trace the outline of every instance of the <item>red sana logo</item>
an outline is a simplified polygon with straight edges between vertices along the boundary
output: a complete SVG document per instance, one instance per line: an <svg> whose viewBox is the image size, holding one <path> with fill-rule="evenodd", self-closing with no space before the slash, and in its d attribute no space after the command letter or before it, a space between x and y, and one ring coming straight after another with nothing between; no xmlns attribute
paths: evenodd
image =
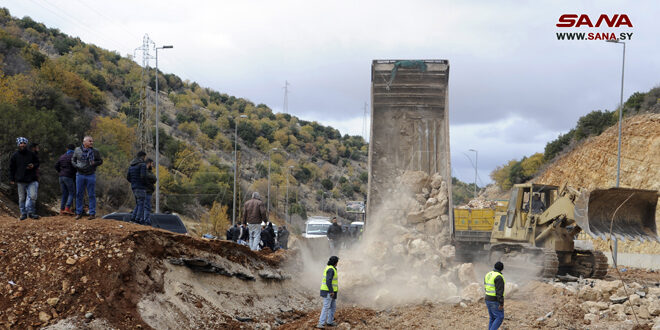
<svg viewBox="0 0 660 330"><path fill-rule="evenodd" d="M576 14L564 14L559 17L559 23L556 24L557 27L583 27L581 26L590 27L599 27L604 24L610 27L615 27L617 28L621 26L633 27L633 26L627 14L615 14L610 17L606 14L602 14L597 18L595 26L589 16L585 14L578 15Z"/></svg>

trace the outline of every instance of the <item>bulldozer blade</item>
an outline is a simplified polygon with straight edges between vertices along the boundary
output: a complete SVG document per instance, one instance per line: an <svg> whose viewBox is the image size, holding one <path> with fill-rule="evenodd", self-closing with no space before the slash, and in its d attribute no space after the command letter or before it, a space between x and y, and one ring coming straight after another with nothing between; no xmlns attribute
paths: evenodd
<svg viewBox="0 0 660 330"><path fill-rule="evenodd" d="M655 215L658 198L658 192L654 190L648 190L624 188L612 188L608 189L597 189L590 191L582 191L575 202L575 218L578 225L585 232L595 238L606 238L612 235L619 239L660 241L656 229Z"/></svg>

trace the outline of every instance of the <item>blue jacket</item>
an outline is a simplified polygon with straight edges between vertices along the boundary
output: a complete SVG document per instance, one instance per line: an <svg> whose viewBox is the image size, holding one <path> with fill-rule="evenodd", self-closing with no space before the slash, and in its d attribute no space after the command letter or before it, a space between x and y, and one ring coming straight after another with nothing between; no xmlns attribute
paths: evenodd
<svg viewBox="0 0 660 330"><path fill-rule="evenodd" d="M144 160L138 159L136 158L131 161L129 169L128 168L126 179L131 183L131 187L133 190L137 189L146 190L145 180L146 178L146 165Z"/></svg>

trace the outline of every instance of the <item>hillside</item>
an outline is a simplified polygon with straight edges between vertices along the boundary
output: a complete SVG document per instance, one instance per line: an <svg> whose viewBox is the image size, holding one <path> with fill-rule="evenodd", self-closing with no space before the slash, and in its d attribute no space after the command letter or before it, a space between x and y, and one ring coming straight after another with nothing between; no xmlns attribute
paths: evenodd
<svg viewBox="0 0 660 330"><path fill-rule="evenodd" d="M178 212L201 224L195 231L209 231L215 235L223 233L232 213L234 131L238 131L238 206L253 191L259 191L266 200L269 166L271 174L271 209L275 218L283 218L285 204L289 205L291 213L304 217L308 213L338 213L342 216L345 200L366 200L366 160L368 147L362 137L343 135L336 129L286 114L275 114L265 105L200 86L197 82L184 81L174 74L146 71L131 59L82 41L25 17L21 19L12 17L7 9L0 9L0 162L0 180L7 183L6 166L17 136L25 136L32 142L40 142L41 174L39 200L41 212L47 213L58 210L59 185L52 165L68 143L79 143L84 135L92 135L105 160L98 173L97 194L101 213L130 208L133 204L131 192L124 176L128 163L138 150L145 149L153 159L155 145L141 142L140 137L153 140L154 132L140 130L141 125L155 127L153 119L141 123L140 108L142 103L147 102L147 118L154 118L155 78L159 81L159 101L162 114L160 128L160 157L161 207L163 211ZM9 188L8 198L16 200L15 188ZM288 181L290 201L285 201ZM269 151L273 159L269 165Z"/></svg>
<svg viewBox="0 0 660 330"><path fill-rule="evenodd" d="M572 186L590 189L614 187L616 180L617 149L618 129L616 125L604 131L601 135L592 137L577 146L571 151L559 157L545 168L533 181L543 183L558 185L566 183ZM622 130L622 141L620 187L626 187L660 190L660 114L643 114L625 118ZM660 252L657 243L646 244L633 243L622 246L622 251L643 252ZM656 211L656 224L660 219L660 207Z"/></svg>

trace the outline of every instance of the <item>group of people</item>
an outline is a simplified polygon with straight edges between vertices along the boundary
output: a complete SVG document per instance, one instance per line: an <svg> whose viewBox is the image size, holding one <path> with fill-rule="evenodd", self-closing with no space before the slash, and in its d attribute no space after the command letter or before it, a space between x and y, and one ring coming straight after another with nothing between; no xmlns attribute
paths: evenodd
<svg viewBox="0 0 660 330"><path fill-rule="evenodd" d="M131 214L131 222L146 225L151 225L151 207L152 196L155 190L155 185L157 178L153 171L154 163L152 159L146 157L145 151L139 151L136 156L131 162L126 175L126 179L130 182L136 205Z"/></svg>
<svg viewBox="0 0 660 330"><path fill-rule="evenodd" d="M286 226L280 226L276 232L271 221L269 221L266 208L258 192L254 192L251 199L244 204L243 212L240 227L236 224L227 230L227 239L234 241L240 244L247 245L254 251L267 247L274 251L280 248L288 249L288 244L289 232Z"/></svg>
<svg viewBox="0 0 660 330"><path fill-rule="evenodd" d="M76 220L82 219L84 213L83 209L85 193L87 194L89 202L89 220L94 219L96 215L96 198L95 194L96 168L104 163L100 153L92 147L94 142L92 136L86 136L83 140L82 145L78 147L72 144L68 145L65 153L60 156L54 167L58 173L62 196L60 214L65 215L76 215ZM24 137L18 137L16 141L17 149L10 158L9 175L10 184L17 184L19 201L20 221L28 218L39 219L36 208L40 174L39 173L40 163L38 155L39 147L38 143L33 143L28 146L29 140ZM75 195L75 212L73 208Z"/></svg>
<svg viewBox="0 0 660 330"><path fill-rule="evenodd" d="M260 241L258 244L258 249L262 249L266 247L270 248L273 252L279 249L288 249L289 230L284 226L280 226L275 230L272 222L271 222L261 224L261 231L259 237ZM242 245L250 245L250 230L246 224L235 224L228 229L226 234L227 240L230 240Z"/></svg>

